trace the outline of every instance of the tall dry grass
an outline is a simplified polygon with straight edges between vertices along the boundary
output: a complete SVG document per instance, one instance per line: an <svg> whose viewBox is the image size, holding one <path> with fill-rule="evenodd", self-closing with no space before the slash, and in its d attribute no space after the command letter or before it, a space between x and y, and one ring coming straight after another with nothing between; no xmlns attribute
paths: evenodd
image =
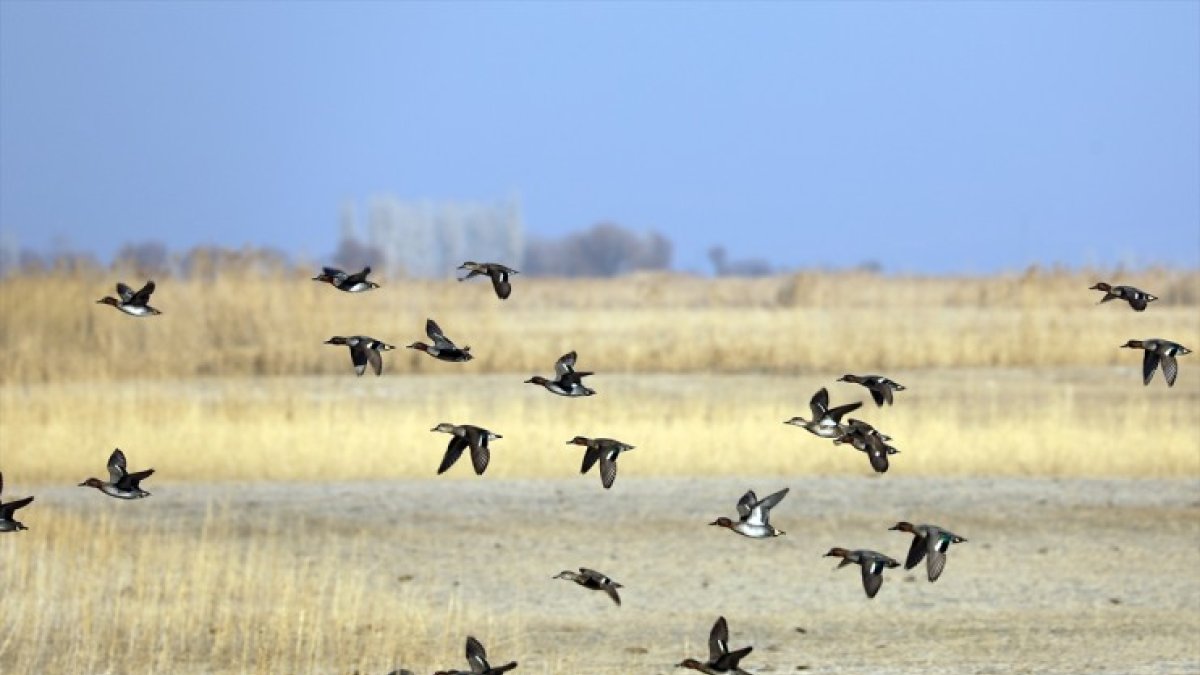
<svg viewBox="0 0 1200 675"><path fill-rule="evenodd" d="M140 283L129 273L96 278L65 275L10 278L0 282L0 383L19 383L240 376L344 375L347 355L320 343L334 334L366 334L401 345L423 338L424 319L434 317L455 341L472 346L477 359L459 371L469 373L545 371L564 351L579 350L582 368L604 372L675 373L814 372L841 368L863 370L991 366L1087 366L1124 364L1126 356L1117 347L1127 339L1158 335L1194 344L1200 334L1200 273L1164 270L1141 273L1133 280L1108 274L1035 272L1018 275L960 279L896 278L853 273L796 275L761 279L705 279L676 275L645 275L609 280L554 280L521 278L509 301L497 301L486 282L386 280L379 291L349 296L297 274L266 277L228 274L209 280L160 280L153 304L165 312L158 317L137 320L93 302L110 291L117 278ZM1087 287L1100 278L1133 282L1163 297L1149 311L1139 315L1116 305L1094 306L1100 295ZM389 373L443 373L454 367L402 350L388 360Z"/></svg>

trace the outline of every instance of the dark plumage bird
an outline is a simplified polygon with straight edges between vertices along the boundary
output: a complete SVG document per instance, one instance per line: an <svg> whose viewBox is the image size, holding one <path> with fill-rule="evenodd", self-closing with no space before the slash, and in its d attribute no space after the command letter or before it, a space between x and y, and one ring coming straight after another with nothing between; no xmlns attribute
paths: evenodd
<svg viewBox="0 0 1200 675"><path fill-rule="evenodd" d="M574 350L558 358L555 365L556 380L549 380L540 376L534 376L524 382L541 386L553 393L562 396L573 397L590 396L596 393L593 389L586 387L581 378L595 374L587 371L576 371L574 367L578 356Z"/></svg>
<svg viewBox="0 0 1200 675"><path fill-rule="evenodd" d="M868 598L874 598L881 586L883 581L882 573L885 568L893 568L898 567L900 563L885 555L871 550L855 550L851 551L843 548L833 548L824 556L829 557L841 557L842 561L838 564L837 569L852 564L859 564L862 569L862 581L864 589Z"/></svg>
<svg viewBox="0 0 1200 675"><path fill-rule="evenodd" d="M856 419L851 419L843 430L843 434L834 440L834 444L849 444L856 449L867 454L872 468L878 473L885 473L889 467L888 455L899 454L899 450L887 443L892 438L881 433L870 424Z"/></svg>
<svg viewBox="0 0 1200 675"><path fill-rule="evenodd" d="M470 671L464 671L452 670L435 672L434 675L497 675L515 669L518 664L514 661L504 665L492 667L488 662L486 651L480 642L473 637L468 636L466 643L466 657L471 669Z"/></svg>
<svg viewBox="0 0 1200 675"><path fill-rule="evenodd" d="M489 441L503 437L486 429L470 425L456 425L448 423L440 423L430 431L447 433L452 435L437 473L442 474L455 464L465 449L470 448L471 458L474 470L478 475L482 475L488 466L490 459Z"/></svg>
<svg viewBox="0 0 1200 675"><path fill-rule="evenodd" d="M566 443L586 447L581 466L580 474L585 474L599 461L602 484L605 489L611 488L615 481L617 473L616 459L622 452L626 452L636 447L610 438L590 438L577 436Z"/></svg>
<svg viewBox="0 0 1200 675"><path fill-rule="evenodd" d="M946 554L951 544L964 543L966 539L936 525L923 524L915 526L908 522L902 521L888 529L913 534L913 539L905 563L905 569L913 569L923 558L927 558L927 574L929 582L934 582L940 577L946 562Z"/></svg>
<svg viewBox="0 0 1200 675"><path fill-rule="evenodd" d="M136 292L122 282L116 283L117 298L107 296L97 301L97 304L111 305L120 311L131 316L142 317L162 314L159 310L148 305L150 298L156 287L154 280L149 280L145 286Z"/></svg>
<svg viewBox="0 0 1200 675"><path fill-rule="evenodd" d="M350 274L340 269L329 267L323 267L322 272L312 280L328 283L339 290L352 293L363 292L376 289L379 285L366 279L372 269L367 266L357 273Z"/></svg>
<svg viewBox="0 0 1200 675"><path fill-rule="evenodd" d="M822 438L836 439L845 432L840 423L841 418L847 413L861 407L862 402L856 402L833 408L829 407L829 395L827 389L823 387L810 398L810 409L812 413L813 419L809 420L796 416L784 423L801 427Z"/></svg>
<svg viewBox="0 0 1200 675"><path fill-rule="evenodd" d="M1104 282L1099 282L1089 289L1103 291L1105 294L1098 304L1117 299L1125 300L1136 311L1144 311L1150 302L1155 301L1158 297L1132 286L1122 285L1112 286Z"/></svg>
<svg viewBox="0 0 1200 675"><path fill-rule="evenodd" d="M904 386L886 377L878 375L871 375L859 376L851 374L845 374L838 381L860 384L869 390L877 406L881 407L885 404L893 405L893 392L906 390Z"/></svg>
<svg viewBox="0 0 1200 675"><path fill-rule="evenodd" d="M498 263L479 263L468 261L458 267L459 270L470 270L467 275L458 279L460 282L473 277L483 275L490 277L496 295L501 299L507 299L511 293L510 276L520 273L518 271Z"/></svg>
<svg viewBox="0 0 1200 675"><path fill-rule="evenodd" d="M621 606L621 600L616 589L624 587L600 572L586 568L580 568L578 573L566 569L552 578L569 580L587 589L605 592L617 606Z"/></svg>
<svg viewBox="0 0 1200 675"><path fill-rule="evenodd" d="M710 632L709 641L709 660L702 662L689 658L679 663L677 667L692 669L711 675L730 673L737 675L751 675L746 671L739 667L740 661L752 651L753 647L749 646L736 650L730 651L728 644L728 628L725 618L722 616L717 619Z"/></svg>
<svg viewBox="0 0 1200 675"><path fill-rule="evenodd" d="M34 501L34 496L16 500L6 503L0 502L0 532L27 530L28 528L14 518L14 513ZM3 493L3 474L0 472L0 497Z"/></svg>
<svg viewBox="0 0 1200 675"><path fill-rule="evenodd" d="M447 338L442 330L434 320L427 318L426 327L426 334L434 344L428 345L422 342L415 342L407 346L407 348L419 350L437 359L450 362L463 362L471 360L473 356L469 353L470 347L466 346L460 348L456 346L454 342Z"/></svg>
<svg viewBox="0 0 1200 675"><path fill-rule="evenodd" d="M89 478L78 485L97 488L105 494L120 499L138 499L148 497L152 494L140 488L140 482L153 474L155 469L149 469L137 472L128 472L126 458L123 452L118 448L113 451L107 463L110 478L108 482L102 481L96 478Z"/></svg>
<svg viewBox="0 0 1200 675"><path fill-rule="evenodd" d="M1173 387L1178 373L1178 365L1175 357L1190 354L1191 350L1177 343L1164 339L1154 338L1145 340L1130 340L1121 347L1128 348L1144 349L1145 353L1143 359L1143 376L1144 386L1149 384L1157 368L1161 363L1163 375L1169 387Z"/></svg>
<svg viewBox="0 0 1200 675"><path fill-rule="evenodd" d="M789 492L790 488L785 488L760 500L752 489L747 491L740 499L737 505L739 516L739 521L735 523L727 517L719 517L709 525L724 527L750 538L769 538L783 535L786 533L770 525L770 512Z"/></svg>
<svg viewBox="0 0 1200 675"><path fill-rule="evenodd" d="M394 346L367 336L333 336L325 344L341 346L347 346L357 375L361 377L369 363L377 377L382 373L382 359L381 352L394 349Z"/></svg>

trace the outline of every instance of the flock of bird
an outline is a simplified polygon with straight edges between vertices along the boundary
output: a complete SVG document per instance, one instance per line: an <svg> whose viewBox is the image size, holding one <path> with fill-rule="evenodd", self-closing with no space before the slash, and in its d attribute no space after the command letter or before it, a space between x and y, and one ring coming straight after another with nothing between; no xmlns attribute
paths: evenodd
<svg viewBox="0 0 1200 675"><path fill-rule="evenodd" d="M810 399L811 420L795 416L786 422L836 444L847 444L866 454L873 469L880 474L888 471L889 456L899 453L888 436L865 421L852 418L843 423L841 418L863 406L861 401L831 407L827 388L821 388ZM950 546L968 540L938 525L901 522L888 529L913 535L904 566L910 570L925 560L928 581L936 582L944 570ZM788 487L760 499L752 489L737 500L737 520L722 516L709 523L753 539L767 539L785 534L770 523L770 513L789 493ZM451 435L437 473L442 474L452 467L468 449L474 471L482 476L490 461L489 442L503 437L478 425L440 423L430 430ZM731 673L749 675L739 664L754 648L729 649L729 629L724 617L718 617L710 632L708 660L685 659L676 666L711 674ZM155 469L128 472L124 451L115 448L107 461L108 481L92 477L79 484L119 499L141 499L151 495L139 486ZM858 564L866 597L874 598L882 586L884 570L901 566L897 560L874 550L833 547L824 556L841 558L837 568ZM602 487L611 489L617 476L617 457L635 447L614 439L577 436L566 443L584 447L581 474L599 463ZM1144 349L1143 380L1146 385L1160 366L1168 386L1174 386L1178 372L1176 357L1192 351L1173 341L1155 338L1129 341L1121 347ZM525 381L563 397L586 397L597 393L581 381L593 373L575 370L577 354L573 351L556 360L553 379L536 375ZM325 343L348 347L354 368L360 377L369 365L377 376L383 371L382 353L396 347L375 338L360 336L334 336ZM458 347L433 319L426 320L426 333L432 343L415 342L407 346L445 362L471 361L470 346ZM117 297L105 297L98 301L131 316L144 317L162 314L149 304L156 285L151 280L137 292L123 283L116 284ZM566 570L554 576L590 590L603 592L619 607L621 585L601 572L584 567L577 571ZM433 675L493 675L517 668L517 662L491 666L482 643L468 635L465 652L470 671L446 670ZM459 282L476 276L488 276L498 297L506 300L512 292L511 277L519 272L501 264L466 262L457 269L469 271ZM878 407L894 404L894 394L906 388L885 376L847 374L837 380L864 386ZM343 292L356 293L377 289L380 285L368 280L369 266L355 274L327 267L313 280L324 282ZM1158 297L1131 286L1112 286L1102 282L1090 287L1104 292L1101 304L1119 298L1141 313ZM0 504L0 533L27 529L13 514L33 501L33 496ZM3 489L3 476L0 472L0 494ZM392 675L407 675L402 669Z"/></svg>

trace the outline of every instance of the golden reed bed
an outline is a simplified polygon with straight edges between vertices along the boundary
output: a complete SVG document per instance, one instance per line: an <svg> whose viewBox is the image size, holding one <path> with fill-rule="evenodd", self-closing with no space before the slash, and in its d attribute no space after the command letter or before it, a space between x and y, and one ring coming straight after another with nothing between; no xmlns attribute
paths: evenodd
<svg viewBox="0 0 1200 675"><path fill-rule="evenodd" d="M898 439L893 472L929 474L1195 476L1200 467L1200 356L1182 357L1177 387L1140 382L1141 352L1117 348L1127 339L1163 335L1196 349L1200 341L1200 273L1158 270L1129 276L1028 272L1022 275L955 279L895 278L853 273L713 280L666 274L580 281L518 278L512 299L499 302L486 282L388 280L379 291L354 295L338 292L297 272L271 277L225 275L210 281L160 279L153 303L164 315L137 320L95 303L119 278L140 283L133 274L10 278L0 283L0 440L9 481L81 480L81 466L96 473L113 447L123 447L134 464L158 466L156 481L206 479L330 479L431 476L446 441L428 430L439 421L480 424L501 433L489 476L568 476L579 460L564 443L575 434L616 436L639 447L622 465L622 475L833 474L869 471L864 456L809 436L781 421L807 411L807 399L818 387L829 386L834 400L867 400L859 414ZM354 377L346 350L321 344L333 334L370 334L400 347L423 336L424 319L433 316L457 343L472 345L475 361L450 365L402 348L386 353L384 377ZM574 348L599 395L582 401L555 397L521 380L551 371L554 359ZM841 373L885 372L908 386L891 409L877 410L861 387L833 383ZM1140 314L1117 302L1096 306L1100 294L1087 288L1098 279L1133 281L1163 298Z"/></svg>

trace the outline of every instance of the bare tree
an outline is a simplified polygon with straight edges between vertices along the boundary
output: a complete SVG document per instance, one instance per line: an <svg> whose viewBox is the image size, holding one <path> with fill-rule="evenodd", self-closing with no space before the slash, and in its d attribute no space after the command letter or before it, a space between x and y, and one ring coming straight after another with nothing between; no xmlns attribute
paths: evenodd
<svg viewBox="0 0 1200 675"><path fill-rule="evenodd" d="M672 244L659 233L639 234L611 222L602 222L582 232L570 234L558 240L530 240L526 246L525 259L526 272L532 275L580 277L610 277L638 270L657 270L669 268L672 254Z"/></svg>

